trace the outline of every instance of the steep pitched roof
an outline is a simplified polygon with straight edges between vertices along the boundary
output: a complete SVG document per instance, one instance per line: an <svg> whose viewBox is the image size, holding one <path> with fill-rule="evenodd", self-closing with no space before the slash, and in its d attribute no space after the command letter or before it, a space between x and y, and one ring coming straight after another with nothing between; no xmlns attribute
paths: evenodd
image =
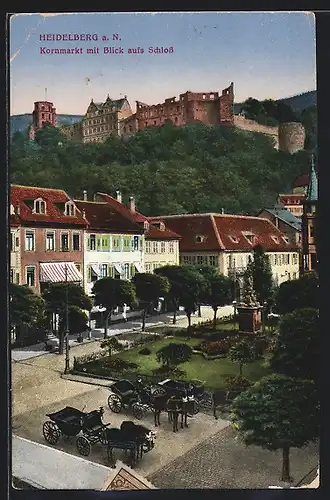
<svg viewBox="0 0 330 500"><path fill-rule="evenodd" d="M287 224L291 226L298 231L302 231L302 223L301 218L296 217L292 212L285 208L277 208L275 207L274 209L270 209L266 208L261 211L260 210L260 214L264 211L268 212L282 221Z"/></svg>
<svg viewBox="0 0 330 500"><path fill-rule="evenodd" d="M160 216L153 219L163 220L172 229L182 235L182 240L180 244L180 251L251 251L256 244L260 244L266 252L293 251L298 248L289 242L283 233L278 229L267 219L259 217L208 213L204 214L189 214L169 216Z"/></svg>
<svg viewBox="0 0 330 500"><path fill-rule="evenodd" d="M306 195L306 200L311 201L317 201L318 199L318 180L316 172L313 164L312 163L310 176L309 178L309 182Z"/></svg>
<svg viewBox="0 0 330 500"><path fill-rule="evenodd" d="M145 235L146 239L178 239L182 237L175 232L165 226L164 230L159 229L159 228L152 225L152 219L154 218L149 218L136 211L133 212L127 207L125 205L106 193L96 193L100 197L114 209L126 217L138 224L149 222L149 229L145 231Z"/></svg>
<svg viewBox="0 0 330 500"><path fill-rule="evenodd" d="M118 211L114 209L106 202L97 202L74 200L75 203L81 212L84 212L87 220L89 229L103 229L120 232L143 232L140 226L131 219L123 215Z"/></svg>
<svg viewBox="0 0 330 500"><path fill-rule="evenodd" d="M304 174L304 175L298 177L295 181L293 187L303 187L308 186L309 182L309 176L308 174Z"/></svg>
<svg viewBox="0 0 330 500"><path fill-rule="evenodd" d="M78 208L75 210L75 216L68 216L64 214L64 206L66 202L73 201L64 190L49 188L44 188L28 186L15 185L11 185L10 192L10 203L15 207L19 207L19 214L15 216L15 220L18 220L22 223L40 223L44 222L51 223L58 223L66 225L75 225L86 226L86 222ZM46 202L46 214L33 213L33 201L39 198Z"/></svg>

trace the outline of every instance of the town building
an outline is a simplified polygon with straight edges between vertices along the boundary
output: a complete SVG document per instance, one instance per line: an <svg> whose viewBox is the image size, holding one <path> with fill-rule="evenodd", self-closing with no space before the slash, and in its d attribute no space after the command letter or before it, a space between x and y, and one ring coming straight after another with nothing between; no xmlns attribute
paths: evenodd
<svg viewBox="0 0 330 500"><path fill-rule="evenodd" d="M138 225L131 217L127 217L119 211L106 202L85 201L75 200L76 205L83 215L87 223L84 235L84 289L87 294L91 295L94 282L103 278L109 277L129 280L134 276L136 272L144 272L144 228ZM87 193L85 192L85 198L87 198Z"/></svg>
<svg viewBox="0 0 330 500"><path fill-rule="evenodd" d="M293 185L292 192L294 194L301 194L306 195L309 183L309 176L308 174L304 174L306 175L299 176L295 181Z"/></svg>
<svg viewBox="0 0 330 500"><path fill-rule="evenodd" d="M317 229L318 196L318 180L314 165L314 161L312 161L311 170L309 178L309 183L305 199L303 203L302 228L302 242L303 264L302 272L316 271L318 266L317 243L316 237Z"/></svg>
<svg viewBox="0 0 330 500"><path fill-rule="evenodd" d="M56 110L52 102L44 101L38 101L34 103L34 109L32 115L32 124L29 131L29 136L30 140L34 140L36 132L39 130L47 123L51 124L52 126L56 126Z"/></svg>
<svg viewBox="0 0 330 500"><path fill-rule="evenodd" d="M154 217L154 220L164 221L169 228L182 236L180 243L180 264L187 264L200 265L207 264L213 266L222 274L233 277L240 290L242 285L242 276L253 255L253 247L259 243L264 249L265 253L269 256L274 282L279 285L284 281L299 278L299 248L267 218L211 213L202 214L193 214L175 215Z"/></svg>
<svg viewBox="0 0 330 500"><path fill-rule="evenodd" d="M292 212L285 208L281 205L275 205L275 207L271 209L269 207L264 209L259 212L258 217L266 218L272 222L282 233L288 237L290 242L296 245L301 249L302 243L302 224L301 217L294 216Z"/></svg>
<svg viewBox="0 0 330 500"><path fill-rule="evenodd" d="M168 122L170 122L177 126L181 126L200 121L207 125L216 126L234 126L234 120L233 106L234 98L234 92L233 83L228 87L223 89L221 95L217 92L195 92L187 91L179 96L179 98L174 97L168 98L162 103L151 105L136 101L136 112L121 123L121 135L131 135L136 131L152 126L161 126Z"/></svg>
<svg viewBox="0 0 330 500"><path fill-rule="evenodd" d="M108 96L104 102L94 102L92 99L82 120L73 124L62 127L62 131L66 136L79 142L87 143L104 142L108 137L121 135L120 121L132 115L132 111L126 96L124 98L113 100Z"/></svg>
<svg viewBox="0 0 330 500"><path fill-rule="evenodd" d="M83 278L81 273L83 268L83 236L86 223L82 214L64 190L15 185L11 185L10 194L10 221L12 240L11 263L10 276L12 281L21 285L28 285L36 292L40 293L49 283L60 282L74 282L82 284Z"/></svg>
<svg viewBox="0 0 330 500"><path fill-rule="evenodd" d="M144 262L145 272L152 272L157 268L167 265L179 265L179 243L181 236L176 232L167 227L167 223L147 217L137 211L134 197L129 198L128 208L122 202L122 194L117 190L116 199L105 193L97 193L95 199L107 202L112 207L139 225L144 229Z"/></svg>
<svg viewBox="0 0 330 500"><path fill-rule="evenodd" d="M303 194L296 194L290 193L288 194L280 194L278 195L277 204L280 205L290 211L293 215L297 217L301 217L303 213L303 200L305 199L305 195Z"/></svg>

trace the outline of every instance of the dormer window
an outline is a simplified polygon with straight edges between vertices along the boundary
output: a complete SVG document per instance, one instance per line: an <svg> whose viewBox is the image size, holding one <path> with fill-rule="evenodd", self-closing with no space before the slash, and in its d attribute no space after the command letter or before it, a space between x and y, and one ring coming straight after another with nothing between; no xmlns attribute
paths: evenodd
<svg viewBox="0 0 330 500"><path fill-rule="evenodd" d="M239 239L235 236L229 236L229 237L232 242L237 244L239 241Z"/></svg>
<svg viewBox="0 0 330 500"><path fill-rule="evenodd" d="M33 212L37 214L46 214L46 203L45 201L41 199L38 199L34 201L34 207Z"/></svg>
<svg viewBox="0 0 330 500"><path fill-rule="evenodd" d="M195 240L196 243L203 243L205 240L205 236L201 235L196 235Z"/></svg>
<svg viewBox="0 0 330 500"><path fill-rule="evenodd" d="M66 202L65 204L65 208L64 213L66 216L75 216L75 205L71 202Z"/></svg>
<svg viewBox="0 0 330 500"><path fill-rule="evenodd" d="M144 221L144 222L143 226L145 230L149 230L149 222L148 221Z"/></svg>
<svg viewBox="0 0 330 500"><path fill-rule="evenodd" d="M156 227L160 230L163 231L165 230L165 226L164 222L152 222L152 225Z"/></svg>
<svg viewBox="0 0 330 500"><path fill-rule="evenodd" d="M15 209L13 205L11 203L10 205L10 215L15 215Z"/></svg>
<svg viewBox="0 0 330 500"><path fill-rule="evenodd" d="M282 238L284 241L284 242L288 244L289 242L289 238L286 236L282 236Z"/></svg>
<svg viewBox="0 0 330 500"><path fill-rule="evenodd" d="M253 245L254 244L255 236L253 233L247 232L242 234L244 235L244 236L251 245Z"/></svg>
<svg viewBox="0 0 330 500"><path fill-rule="evenodd" d="M271 235L272 240L277 244L279 244L279 240L277 236L273 235Z"/></svg>

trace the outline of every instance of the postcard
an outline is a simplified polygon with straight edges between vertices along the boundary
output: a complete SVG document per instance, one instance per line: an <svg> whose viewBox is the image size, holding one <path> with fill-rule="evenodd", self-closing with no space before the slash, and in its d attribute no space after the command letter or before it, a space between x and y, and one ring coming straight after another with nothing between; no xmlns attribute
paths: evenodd
<svg viewBox="0 0 330 500"><path fill-rule="evenodd" d="M10 150L10 332L12 396L12 486L17 489L73 490L222 489L308 488L318 486L320 414L315 382L320 356L318 337L318 241L315 220L318 210L318 177L315 20L312 12L236 12L16 13L9 18L10 114L8 118Z"/></svg>

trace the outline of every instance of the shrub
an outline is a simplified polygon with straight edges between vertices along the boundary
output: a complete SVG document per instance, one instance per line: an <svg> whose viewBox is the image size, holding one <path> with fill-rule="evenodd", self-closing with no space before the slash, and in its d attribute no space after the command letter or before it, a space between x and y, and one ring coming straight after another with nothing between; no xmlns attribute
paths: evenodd
<svg viewBox="0 0 330 500"><path fill-rule="evenodd" d="M230 376L232 377L228 377L226 381L227 399L233 399L239 394L247 390L252 384L249 380L244 377L240 376Z"/></svg>
<svg viewBox="0 0 330 500"><path fill-rule="evenodd" d="M215 355L227 354L230 348L230 343L226 340L222 340L211 342L205 342L201 344L201 350L208 355L212 356Z"/></svg>
<svg viewBox="0 0 330 500"><path fill-rule="evenodd" d="M269 340L266 337L262 336L256 336L253 340L252 342L254 347L255 352L257 357L262 357L267 349L268 349L269 344Z"/></svg>
<svg viewBox="0 0 330 500"><path fill-rule="evenodd" d="M166 365L162 365L162 366L152 370L153 374L156 375L169 376L170 378L175 377L179 378L183 376L187 373L185 371L180 369L177 367L170 367Z"/></svg>
<svg viewBox="0 0 330 500"><path fill-rule="evenodd" d="M107 356L107 352L101 351L99 352L86 355L79 357L74 357L73 368L77 370L87 364L92 363L98 360Z"/></svg>
<svg viewBox="0 0 330 500"><path fill-rule="evenodd" d="M138 350L138 354L145 355L150 355L152 351L147 347L145 347L139 351Z"/></svg>
<svg viewBox="0 0 330 500"><path fill-rule="evenodd" d="M135 363L124 360L120 358L110 358L112 359L107 359L103 361L103 366L115 372L119 372L120 373L126 370L133 369L135 369L139 366Z"/></svg>

